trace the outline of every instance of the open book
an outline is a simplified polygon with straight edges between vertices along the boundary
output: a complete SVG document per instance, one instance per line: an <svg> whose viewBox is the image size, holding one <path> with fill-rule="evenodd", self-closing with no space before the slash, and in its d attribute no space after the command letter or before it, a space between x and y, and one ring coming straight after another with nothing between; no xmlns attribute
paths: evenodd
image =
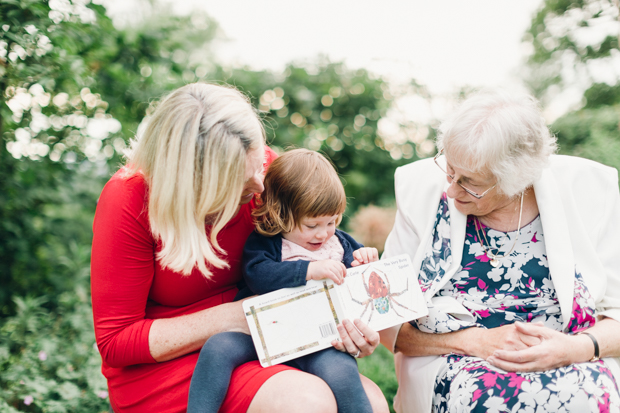
<svg viewBox="0 0 620 413"><path fill-rule="evenodd" d="M343 285L337 285L328 279L317 281L311 280L303 287L282 289L243 301L243 306L260 363L264 367L284 362L330 347L333 340L340 340L336 327L344 319L352 320L359 318L371 328L378 331L427 315L428 311L408 255L403 255L348 269Z"/></svg>

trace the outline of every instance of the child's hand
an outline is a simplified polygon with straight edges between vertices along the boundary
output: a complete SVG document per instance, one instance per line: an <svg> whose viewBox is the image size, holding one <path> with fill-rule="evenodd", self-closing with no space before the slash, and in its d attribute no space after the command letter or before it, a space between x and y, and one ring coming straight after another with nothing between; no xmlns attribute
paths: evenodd
<svg viewBox="0 0 620 413"><path fill-rule="evenodd" d="M365 247L357 250L353 252L353 256L355 259L351 264L352 267L373 262L378 260L378 250L375 248Z"/></svg>
<svg viewBox="0 0 620 413"><path fill-rule="evenodd" d="M328 278L334 281L337 285L341 285L346 274L346 267L340 262L328 259L328 260L315 261L310 263L307 270L306 281L311 279L318 280Z"/></svg>

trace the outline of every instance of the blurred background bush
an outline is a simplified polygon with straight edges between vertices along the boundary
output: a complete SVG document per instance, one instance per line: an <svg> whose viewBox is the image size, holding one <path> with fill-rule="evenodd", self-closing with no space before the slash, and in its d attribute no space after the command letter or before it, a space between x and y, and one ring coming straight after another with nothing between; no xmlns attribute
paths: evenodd
<svg viewBox="0 0 620 413"><path fill-rule="evenodd" d="M108 411L108 396L94 339L89 291L89 261L92 220L98 196L107 179L121 165L123 151L157 98L177 87L196 80L232 84L248 95L266 122L269 144L279 151L292 147L305 147L325 153L338 166L350 202L342 225L364 243L381 249L394 220L393 172L396 167L434 154L435 120L422 125L389 117L399 97L410 96L432 99L428 92L414 81L398 87L363 69L354 70L320 56L308 64L289 64L283 72L260 71L220 65L210 46L218 34L217 23L200 10L185 18L168 12L163 5L136 25L120 29L113 25L103 6L82 1L56 0L0 0L0 275L0 412L61 412ZM607 65L611 68L618 57L618 6L611 0L564 2L544 0L523 39L530 52L522 74L530 89L546 106L579 83L582 97L581 107L560 117L550 126L558 136L561 152L590 158L620 168L620 83L598 81L594 73ZM360 370L380 385L390 403L397 387L390 353L382 347L371 357L360 360ZM585 41L579 31L603 26L615 22L614 32ZM468 89L454 96L455 100L468 95Z"/></svg>

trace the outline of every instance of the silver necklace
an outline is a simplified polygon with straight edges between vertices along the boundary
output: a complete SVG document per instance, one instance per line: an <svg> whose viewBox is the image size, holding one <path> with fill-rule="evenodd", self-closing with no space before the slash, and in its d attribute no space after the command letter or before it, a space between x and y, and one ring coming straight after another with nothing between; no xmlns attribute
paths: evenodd
<svg viewBox="0 0 620 413"><path fill-rule="evenodd" d="M482 232L482 237L480 236L479 227L482 227L478 217L475 217L475 226L479 241L488 258L490 259L490 264L496 269L500 264L500 260L511 254L515 247L517 242L520 235L522 212L524 194L522 191L521 195L519 215L518 226L518 231L512 246L509 252L499 256L499 248L496 248L498 253L494 254L490 245L490 243L487 239L484 230Z"/></svg>

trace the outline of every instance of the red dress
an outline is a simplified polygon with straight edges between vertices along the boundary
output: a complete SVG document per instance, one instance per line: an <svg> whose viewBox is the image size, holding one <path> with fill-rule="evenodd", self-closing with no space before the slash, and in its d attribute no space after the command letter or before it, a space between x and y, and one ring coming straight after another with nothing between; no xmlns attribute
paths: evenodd
<svg viewBox="0 0 620 413"><path fill-rule="evenodd" d="M103 360L102 371L108 382L111 403L115 412L185 412L190 381L198 355L198 351L166 362L157 363L150 354L148 343L149 330L154 320L188 314L232 301L237 291L236 284L241 278L241 254L247 237L253 230L251 211L255 206L254 201L241 206L240 210L218 235L219 244L228 254L229 269L214 269L212 277L208 280L197 270L187 277L162 267L155 258L160 246L151 234L148 216L147 186L140 174L126 179L117 172L105 186L98 203L93 228L94 233L91 264L91 286L95 329L97 344ZM287 367L263 369L255 362L239 367L233 375L229 391L221 411L245 411L259 388L268 378ZM266 164L270 163L277 155L270 150L266 150Z"/></svg>

